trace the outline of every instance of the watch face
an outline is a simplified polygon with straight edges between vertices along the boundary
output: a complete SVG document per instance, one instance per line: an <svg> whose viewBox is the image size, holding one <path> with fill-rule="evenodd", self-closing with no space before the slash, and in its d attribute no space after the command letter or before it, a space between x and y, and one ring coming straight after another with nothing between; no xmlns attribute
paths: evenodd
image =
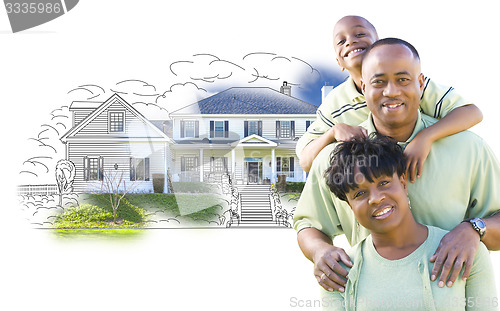
<svg viewBox="0 0 500 311"><path fill-rule="evenodd" d="M478 219L476 220L476 224L480 229L484 229L485 228L485 224L484 221L480 220L482 219Z"/></svg>

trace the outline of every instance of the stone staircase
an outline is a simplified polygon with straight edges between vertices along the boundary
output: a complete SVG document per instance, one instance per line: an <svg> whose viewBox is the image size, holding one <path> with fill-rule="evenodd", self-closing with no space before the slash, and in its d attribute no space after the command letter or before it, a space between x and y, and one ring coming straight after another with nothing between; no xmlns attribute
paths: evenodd
<svg viewBox="0 0 500 311"><path fill-rule="evenodd" d="M270 185L244 185L242 186L237 186L241 201L241 216L239 224L233 224L237 227L279 227L274 220L271 208L270 195Z"/></svg>

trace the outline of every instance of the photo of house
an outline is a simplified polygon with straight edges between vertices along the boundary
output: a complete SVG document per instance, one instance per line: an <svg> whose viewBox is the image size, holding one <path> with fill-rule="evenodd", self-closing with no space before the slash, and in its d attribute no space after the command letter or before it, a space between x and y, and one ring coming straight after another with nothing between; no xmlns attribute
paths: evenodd
<svg viewBox="0 0 500 311"><path fill-rule="evenodd" d="M174 180L181 181L219 182L222 174L229 173L235 185L264 184L277 183L279 175L284 175L289 182L305 182L306 175L300 167L295 152L296 142L314 119L317 107L291 96L291 86L285 82L279 91L265 87L233 87L189 106L170 113L173 131L172 160L172 172L174 172Z"/></svg>

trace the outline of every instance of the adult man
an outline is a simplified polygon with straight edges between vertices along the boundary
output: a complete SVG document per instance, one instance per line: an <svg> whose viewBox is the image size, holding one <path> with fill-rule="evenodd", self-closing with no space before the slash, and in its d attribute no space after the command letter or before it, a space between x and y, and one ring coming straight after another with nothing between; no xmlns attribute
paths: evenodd
<svg viewBox="0 0 500 311"><path fill-rule="evenodd" d="M435 142L423 167L427 173L408 186L413 215L418 222L452 231L443 237L435 255L431 260L435 262L430 280L435 280L442 269L439 279L439 286L452 286L464 264L463 279L469 276L472 262L480 240L491 250L500 250L500 192L498 188L500 180L500 167L493 153L481 138L470 132L462 132ZM368 118L362 125L369 134L376 131L384 135L393 137L404 147L421 131L437 121L420 113L418 107L424 84L424 77L421 72L418 52L408 43L399 39L389 38L377 41L365 54L362 69L362 89L371 112ZM314 272L318 281L325 289L343 291L347 273L338 262L351 266L350 261L344 250L333 245L332 240L334 236L344 233L352 246L367 236L368 231L357 223L349 206L331 193L326 185L323 175L328 166L330 154L335 145L329 145L322 150L314 161L294 216L294 227L298 232L298 242L305 256L315 263ZM482 218L480 220L462 221L469 218ZM482 227L485 223L486 233Z"/></svg>

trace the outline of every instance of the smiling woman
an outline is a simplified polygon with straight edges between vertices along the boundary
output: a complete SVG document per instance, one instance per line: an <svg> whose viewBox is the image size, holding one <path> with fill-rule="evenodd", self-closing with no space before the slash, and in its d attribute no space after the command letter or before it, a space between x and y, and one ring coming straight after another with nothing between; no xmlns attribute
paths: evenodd
<svg viewBox="0 0 500 311"><path fill-rule="evenodd" d="M498 303L490 258L486 248L482 243L476 254L470 277L466 279L460 278L447 290L441 289L442 285L435 282L430 282L432 267L429 263L441 239L447 231L431 226L426 226L416 222L411 213L406 182L404 173L406 165L403 150L392 138L374 134L369 137L345 142L338 144L332 154L331 165L325 173L330 190L342 200L347 201L359 223L370 231L370 235L347 252L354 264L349 272L345 292L328 292L323 290L323 308L330 310L402 310L437 310L498 310ZM376 157L378 161L359 161L359 159ZM465 305L465 301L474 301Z"/></svg>

